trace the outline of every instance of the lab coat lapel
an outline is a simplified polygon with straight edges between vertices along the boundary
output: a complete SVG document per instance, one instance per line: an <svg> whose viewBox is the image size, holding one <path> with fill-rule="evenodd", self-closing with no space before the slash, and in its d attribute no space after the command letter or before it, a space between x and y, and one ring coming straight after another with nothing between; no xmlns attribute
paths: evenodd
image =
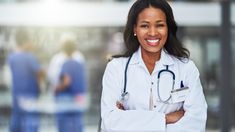
<svg viewBox="0 0 235 132"><path fill-rule="evenodd" d="M161 54L160 60L155 63L155 67L153 73L154 74L158 73L160 70L165 69L166 69L166 65L168 65L170 69L173 64L174 66L174 61L172 57L171 58L171 54L170 56L165 49L162 49Z"/></svg>
<svg viewBox="0 0 235 132"><path fill-rule="evenodd" d="M172 65L174 64L173 56L172 58L171 55L167 53L168 52L164 49L163 48L161 52L161 56L160 60L155 63L155 67L153 73L151 74L154 74L154 72L158 72L160 69L164 69L166 66L167 65L171 66ZM141 55L141 49L139 46L139 49L134 53L132 58L130 62L130 65L138 65L144 69L146 69L144 70L148 73L147 67L145 65Z"/></svg>
<svg viewBox="0 0 235 132"><path fill-rule="evenodd" d="M160 63L163 65L169 65L169 66L174 64L174 61L170 54L168 54L168 52L164 49L163 48L161 52Z"/></svg>
<svg viewBox="0 0 235 132"><path fill-rule="evenodd" d="M149 74L147 67L146 67L144 62L142 58L141 52L141 48L139 46L139 48L133 55L132 62L131 60L130 65L137 65L139 67L143 68L145 72Z"/></svg>

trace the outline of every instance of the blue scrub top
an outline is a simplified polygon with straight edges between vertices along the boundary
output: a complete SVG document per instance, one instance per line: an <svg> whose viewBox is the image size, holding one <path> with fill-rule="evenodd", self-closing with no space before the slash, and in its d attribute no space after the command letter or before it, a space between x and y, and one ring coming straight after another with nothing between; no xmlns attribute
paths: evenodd
<svg viewBox="0 0 235 132"><path fill-rule="evenodd" d="M64 90L57 93L57 96L75 96L79 94L85 93L86 91L85 71L84 64L75 60L71 59L69 59L64 62L64 63L61 70L60 77L64 77L62 76L65 75L65 74L70 76L71 80L71 84Z"/></svg>
<svg viewBox="0 0 235 132"><path fill-rule="evenodd" d="M18 53L13 53L9 55L8 60L9 65L12 72L13 88L13 96L18 95L22 95L37 96L39 93L39 91L37 79L37 73L40 69L40 66L36 59L31 53L25 52L16 52Z"/></svg>

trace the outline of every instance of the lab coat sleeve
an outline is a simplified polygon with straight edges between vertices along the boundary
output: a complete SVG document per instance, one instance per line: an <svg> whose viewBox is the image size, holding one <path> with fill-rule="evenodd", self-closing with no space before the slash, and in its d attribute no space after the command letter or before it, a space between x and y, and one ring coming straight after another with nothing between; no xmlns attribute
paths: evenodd
<svg viewBox="0 0 235 132"><path fill-rule="evenodd" d="M165 132L165 115L156 111L140 110L121 110L116 107L116 101L119 99L121 91L123 87L121 81L123 78L123 74L124 70L121 65L116 63L114 59L107 65L103 78L103 87L101 101L101 110L102 124L101 128L106 132Z"/></svg>
<svg viewBox="0 0 235 132"><path fill-rule="evenodd" d="M183 107L185 111L185 112L184 116L177 122L176 123L167 125L167 132L205 132L206 123L207 115L207 106L203 92L203 90L200 82L198 69L197 69L195 65L192 61L188 62L190 63L188 67L185 68L187 68L187 72L186 79L187 84L186 84L190 89L191 90L184 103Z"/></svg>

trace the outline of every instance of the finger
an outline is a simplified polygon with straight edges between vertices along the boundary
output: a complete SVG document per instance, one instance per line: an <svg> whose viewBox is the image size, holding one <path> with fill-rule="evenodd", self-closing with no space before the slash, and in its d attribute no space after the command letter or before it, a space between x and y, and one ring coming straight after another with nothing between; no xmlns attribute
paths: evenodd
<svg viewBox="0 0 235 132"><path fill-rule="evenodd" d="M117 107L120 109L124 109L123 105L121 104L117 104Z"/></svg>
<svg viewBox="0 0 235 132"><path fill-rule="evenodd" d="M124 110L124 108L123 104L118 101L116 103L117 108L122 109L120 110Z"/></svg>

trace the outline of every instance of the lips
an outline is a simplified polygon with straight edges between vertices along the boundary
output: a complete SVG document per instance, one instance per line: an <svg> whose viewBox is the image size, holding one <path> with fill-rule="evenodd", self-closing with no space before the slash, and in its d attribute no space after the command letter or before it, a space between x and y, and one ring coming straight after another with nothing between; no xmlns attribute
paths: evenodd
<svg viewBox="0 0 235 132"><path fill-rule="evenodd" d="M160 39L148 39L146 40L148 45L153 46L155 46L159 44Z"/></svg>

